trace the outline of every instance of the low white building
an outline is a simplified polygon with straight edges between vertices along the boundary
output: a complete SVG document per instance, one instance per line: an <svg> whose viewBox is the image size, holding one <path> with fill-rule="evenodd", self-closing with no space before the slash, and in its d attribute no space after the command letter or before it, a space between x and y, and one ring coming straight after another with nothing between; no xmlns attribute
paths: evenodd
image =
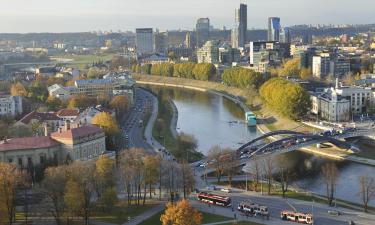
<svg viewBox="0 0 375 225"><path fill-rule="evenodd" d="M332 122L346 122L350 120L350 100L338 95L335 89L331 89L331 91L329 92L320 93L316 94L312 94L310 98L311 98L312 106L311 112L318 115L323 119Z"/></svg>
<svg viewBox="0 0 375 225"><path fill-rule="evenodd" d="M22 97L18 96L12 96L6 95L4 96L0 96L0 114L1 116L5 115L9 115L14 116L22 114L23 110L22 105Z"/></svg>

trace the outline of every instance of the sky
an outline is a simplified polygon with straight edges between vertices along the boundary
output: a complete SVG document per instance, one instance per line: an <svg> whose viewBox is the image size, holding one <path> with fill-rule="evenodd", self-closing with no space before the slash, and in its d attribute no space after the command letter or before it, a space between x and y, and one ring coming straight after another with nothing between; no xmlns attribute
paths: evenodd
<svg viewBox="0 0 375 225"><path fill-rule="evenodd" d="M239 6L240 1L248 4L248 28L265 28L267 24L267 18L271 16L281 17L281 23L285 26L299 24L364 24L375 23L375 0L0 0L0 33L53 32L63 32L104 31L133 30L137 27L150 27L162 30L173 29L192 29L198 17L209 17L213 26L219 28L226 27L230 29L234 23L234 9Z"/></svg>

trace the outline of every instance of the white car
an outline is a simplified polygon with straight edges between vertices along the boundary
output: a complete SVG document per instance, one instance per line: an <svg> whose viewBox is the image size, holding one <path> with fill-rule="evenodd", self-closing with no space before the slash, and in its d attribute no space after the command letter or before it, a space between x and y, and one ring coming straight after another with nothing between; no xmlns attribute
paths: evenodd
<svg viewBox="0 0 375 225"><path fill-rule="evenodd" d="M231 193L231 190L228 188L221 188L220 191L227 193Z"/></svg>

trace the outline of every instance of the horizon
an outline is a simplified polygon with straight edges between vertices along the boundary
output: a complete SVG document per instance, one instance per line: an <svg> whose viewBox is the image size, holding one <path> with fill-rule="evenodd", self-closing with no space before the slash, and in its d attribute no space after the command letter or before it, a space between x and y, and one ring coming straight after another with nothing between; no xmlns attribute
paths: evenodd
<svg viewBox="0 0 375 225"><path fill-rule="evenodd" d="M285 0L281 3L276 0L267 0L260 2L238 0L218 3L214 0L161 0L157 1L143 0L109 0L105 2L98 0L66 0L63 5L60 0L37 0L33 1L21 0L15 0L4 3L0 10L0 19L7 22L0 24L0 33L70 33L100 31L133 31L138 27L150 27L162 30L190 30L194 28L197 19L201 17L209 17L212 25L216 28L220 29L225 26L228 31L234 26L234 11L242 1L248 4L248 29L265 29L267 25L267 18L273 16L280 17L282 26L301 25L313 25L322 24L326 25L363 24L371 24L375 22L375 16L368 5L373 2L369 0L358 0L354 6L351 0L334 0L330 1L318 0L313 1ZM326 7L321 7L322 3Z"/></svg>

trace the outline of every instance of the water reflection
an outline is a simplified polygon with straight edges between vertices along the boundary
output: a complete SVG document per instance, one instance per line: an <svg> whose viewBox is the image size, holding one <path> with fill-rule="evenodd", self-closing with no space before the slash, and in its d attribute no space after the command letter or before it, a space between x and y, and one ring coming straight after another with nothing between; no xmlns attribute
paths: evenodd
<svg viewBox="0 0 375 225"><path fill-rule="evenodd" d="M158 93L164 98L171 98L175 103L179 112L177 125L178 131L194 135L198 142L198 147L201 152L207 153L210 148L215 145L219 145L223 147L237 148L246 142L253 139L259 135L258 131L254 128L248 128L244 122L244 113L242 109L234 103L220 96L210 93L194 91L176 88L168 88L152 87L153 93ZM375 172L375 167L368 166L347 162L338 162L299 151L295 151L274 157L275 167L279 165L287 165L294 181L296 186L298 186L309 191L325 195L325 185L321 176L321 168L324 163L332 162L336 164L340 171L337 188L337 198L360 203L360 198L357 194L359 190L358 178L366 173L374 176ZM375 206L375 201L369 203Z"/></svg>

